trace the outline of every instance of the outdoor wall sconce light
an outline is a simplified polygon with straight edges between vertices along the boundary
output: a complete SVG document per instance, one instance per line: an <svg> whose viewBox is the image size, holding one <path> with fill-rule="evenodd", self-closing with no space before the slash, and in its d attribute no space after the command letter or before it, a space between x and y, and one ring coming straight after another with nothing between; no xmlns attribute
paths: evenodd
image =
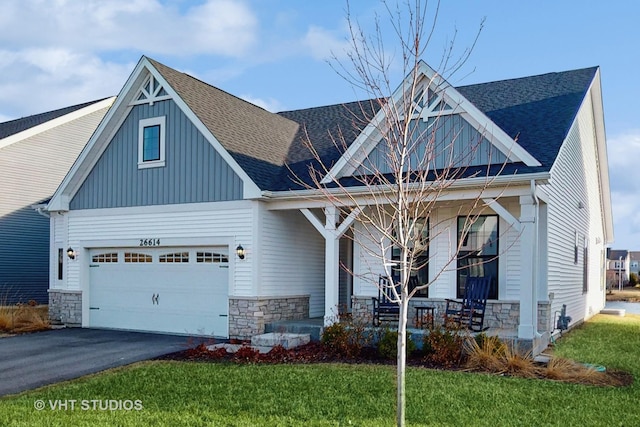
<svg viewBox="0 0 640 427"><path fill-rule="evenodd" d="M236 249L236 253L239 259L244 259L245 257L245 251L242 245L238 245Z"/></svg>
<svg viewBox="0 0 640 427"><path fill-rule="evenodd" d="M67 255L69 259L74 260L76 256L76 253L74 249L70 247L67 250Z"/></svg>

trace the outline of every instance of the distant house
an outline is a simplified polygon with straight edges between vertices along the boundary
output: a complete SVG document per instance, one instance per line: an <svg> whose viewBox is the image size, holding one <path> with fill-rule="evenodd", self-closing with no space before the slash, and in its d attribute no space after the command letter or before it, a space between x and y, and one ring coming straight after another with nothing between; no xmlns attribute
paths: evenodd
<svg viewBox="0 0 640 427"><path fill-rule="evenodd" d="M629 280L631 261L631 252L627 250L621 250L609 249L607 256L607 278L609 287L613 286L615 289L619 286L624 286Z"/></svg>
<svg viewBox="0 0 640 427"><path fill-rule="evenodd" d="M630 251L629 254L629 272L631 273L635 273L636 275L640 274L640 251Z"/></svg>
<svg viewBox="0 0 640 427"><path fill-rule="evenodd" d="M113 105L48 204L51 221L51 249L54 254L72 250L51 270L50 315L62 322L96 327L247 338L265 331L265 324L279 320L318 318L329 324L334 321L339 306L346 306L356 318L371 314L371 297L377 295L376 282L384 267L369 256L370 248L344 237L357 226L358 210L343 216L318 193L301 186L300 181L311 182L309 167L315 163L303 141L308 136L331 170L323 178L329 183L339 180L357 197L372 202L371 193L349 178L367 172L353 165L381 162L375 123L384 123L383 112L367 101L305 109L274 114L146 57L141 58ZM485 324L532 346L536 352L545 347L554 328L554 314L565 304L573 326L601 311L605 302L604 273L605 247L613 240L613 232L599 67L589 68L453 88L423 62L417 71L421 90L409 98L421 106L415 125L422 126L435 114L481 146L468 165L492 172L494 186L481 193L475 178L462 178L446 190L424 224L432 252L418 279L428 281L445 262L437 254L454 254L460 223L455 212L469 212L469 201L480 196L487 209L461 244L467 257L482 260L480 267L463 263L446 270L414 303L433 305L441 315L446 299L461 296L468 276L490 276L492 281ZM329 136L340 132L347 140L347 152L340 152ZM355 129L366 110L375 115L374 120ZM458 131L436 133L445 146ZM400 102L404 84L386 102ZM347 265L355 275L340 274L340 265ZM492 161L505 166L491 169Z"/></svg>
<svg viewBox="0 0 640 427"><path fill-rule="evenodd" d="M48 298L49 266L57 264L57 256L49 254L49 219L35 211L31 206L51 197L115 98L85 103L6 122L0 124L0 222L0 304L33 301L47 304Z"/></svg>

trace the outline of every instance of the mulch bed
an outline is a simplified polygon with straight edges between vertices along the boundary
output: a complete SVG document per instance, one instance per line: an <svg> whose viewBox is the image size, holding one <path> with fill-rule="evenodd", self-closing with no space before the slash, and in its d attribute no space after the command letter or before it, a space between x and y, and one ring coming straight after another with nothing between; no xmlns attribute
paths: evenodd
<svg viewBox="0 0 640 427"><path fill-rule="evenodd" d="M245 363L298 364L327 363L395 365L395 360L386 359L380 356L375 348L366 347L361 349L357 355L341 356L317 341L289 350L279 346L274 347L270 352L262 354L247 345L240 347L236 353L228 353L223 347L216 350L209 350L205 344L159 357L157 360L188 361L201 362ZM612 369L608 369L597 382L574 380L564 380L570 382L588 385L611 386L627 387L633 383L633 376L627 372ZM420 355L408 357L407 364L409 366L434 369L471 372L458 361L454 363L434 363L430 358ZM538 376L539 379L549 379L542 376Z"/></svg>

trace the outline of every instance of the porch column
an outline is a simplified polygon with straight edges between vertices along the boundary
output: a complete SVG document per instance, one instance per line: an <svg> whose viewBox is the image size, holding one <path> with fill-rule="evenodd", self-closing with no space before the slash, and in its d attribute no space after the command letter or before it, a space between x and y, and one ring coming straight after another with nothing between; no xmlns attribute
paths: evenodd
<svg viewBox="0 0 640 427"><path fill-rule="evenodd" d="M339 221L339 213L335 206L325 207L325 214L326 218L325 227L325 306L324 325L328 326L334 323L338 320L339 289L339 241L340 235L337 234L336 227Z"/></svg>
<svg viewBox="0 0 640 427"><path fill-rule="evenodd" d="M338 321L339 287L339 244L340 238L347 230L355 220L362 210L355 208L340 224L340 211L334 206L324 207L325 219L324 227L319 219L308 209L300 209L301 212L325 239L325 306L324 325L328 326Z"/></svg>
<svg viewBox="0 0 640 427"><path fill-rule="evenodd" d="M519 221L521 225L520 246L520 313L518 333L518 337L524 339L534 339L537 331L537 285L534 280L535 275L535 269L539 267L537 261L536 234L536 206L531 196L520 196L520 203L521 212Z"/></svg>

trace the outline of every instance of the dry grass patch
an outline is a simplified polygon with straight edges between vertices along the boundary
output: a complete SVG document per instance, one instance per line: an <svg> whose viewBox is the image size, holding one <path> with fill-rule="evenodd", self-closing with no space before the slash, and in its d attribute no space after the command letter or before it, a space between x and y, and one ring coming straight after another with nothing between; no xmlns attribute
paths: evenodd
<svg viewBox="0 0 640 427"><path fill-rule="evenodd" d="M10 333L22 333L46 330L50 328L50 324L48 318L48 309L47 305L39 306L34 302L27 304L18 304L14 306L10 306L4 305L0 306L0 331Z"/></svg>
<svg viewBox="0 0 640 427"><path fill-rule="evenodd" d="M498 337L492 336L479 335L476 339L470 339L465 342L465 349L467 357L465 366L468 370L488 372L500 375L506 375L524 378L535 378L587 385L610 386L621 386L628 385L632 379L626 373L614 371L608 372L600 372L595 367L574 361L566 358L554 357L545 365L535 361L529 352L520 352L515 346L502 342Z"/></svg>

